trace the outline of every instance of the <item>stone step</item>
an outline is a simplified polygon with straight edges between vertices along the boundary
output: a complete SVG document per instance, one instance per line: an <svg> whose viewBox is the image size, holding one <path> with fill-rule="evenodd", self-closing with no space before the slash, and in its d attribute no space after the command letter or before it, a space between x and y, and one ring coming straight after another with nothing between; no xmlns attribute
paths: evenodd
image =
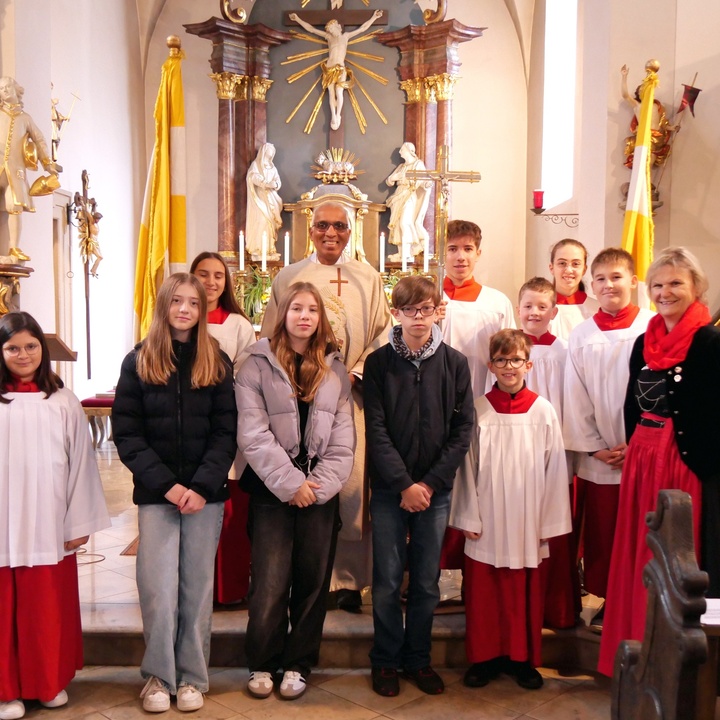
<svg viewBox="0 0 720 720"><path fill-rule="evenodd" d="M140 612L137 604L82 603L82 614L86 665L140 665L144 649ZM370 665L368 656L373 638L372 610L364 605L362 614L352 614L338 610L327 612L320 657L320 667L364 668ZM543 666L575 671L594 671L597 665L600 638L581 625L574 629L559 631L543 630ZM248 610L241 606L236 609L219 609L214 612L210 664L214 666L242 666L246 665L244 649ZM457 612L436 614L433 626L432 663L439 667L467 667L464 644L465 617L463 612Z"/></svg>

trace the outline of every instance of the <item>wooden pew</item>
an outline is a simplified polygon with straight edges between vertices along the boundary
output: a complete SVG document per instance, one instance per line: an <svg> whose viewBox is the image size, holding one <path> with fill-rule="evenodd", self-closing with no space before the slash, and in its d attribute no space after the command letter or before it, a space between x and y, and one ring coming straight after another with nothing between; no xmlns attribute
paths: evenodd
<svg viewBox="0 0 720 720"><path fill-rule="evenodd" d="M707 574L699 570L695 556L692 526L691 500L689 494L676 490L664 490L659 492L657 510L648 514L646 520L649 527L647 541L654 555L643 571L643 580L648 590L646 627L642 643L631 640L621 642L616 655L613 680L611 717L616 720L695 720L714 716L715 693L699 692L698 676L702 666L708 658L708 641L699 619L706 609L705 593L708 585Z"/></svg>

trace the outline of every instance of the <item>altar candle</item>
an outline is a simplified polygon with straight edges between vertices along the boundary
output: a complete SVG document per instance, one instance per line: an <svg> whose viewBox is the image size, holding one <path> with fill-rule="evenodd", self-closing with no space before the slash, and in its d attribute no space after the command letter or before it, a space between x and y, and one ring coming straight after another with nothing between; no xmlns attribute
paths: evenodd
<svg viewBox="0 0 720 720"><path fill-rule="evenodd" d="M239 234L239 268L240 272L245 272L245 241L244 232L241 230Z"/></svg>
<svg viewBox="0 0 720 720"><path fill-rule="evenodd" d="M290 235L287 231L284 236L284 265L286 266L290 264Z"/></svg>
<svg viewBox="0 0 720 720"><path fill-rule="evenodd" d="M267 236L267 232L263 232L262 236L261 245L261 271L266 273L267 269L267 244L268 240Z"/></svg>
<svg viewBox="0 0 720 720"><path fill-rule="evenodd" d="M379 272L384 274L385 270L385 255L386 251L385 238L385 233L381 231L379 241Z"/></svg>
<svg viewBox="0 0 720 720"><path fill-rule="evenodd" d="M405 242L403 238L400 248L402 257L402 271L403 273L407 272L407 258Z"/></svg>
<svg viewBox="0 0 720 720"><path fill-rule="evenodd" d="M544 190L533 190L533 207L536 209L543 209L543 202Z"/></svg>
<svg viewBox="0 0 720 720"><path fill-rule="evenodd" d="M429 258L430 252L429 237L429 233L424 240L424 249L423 256L424 254L423 265L423 272L426 276L429 272Z"/></svg>

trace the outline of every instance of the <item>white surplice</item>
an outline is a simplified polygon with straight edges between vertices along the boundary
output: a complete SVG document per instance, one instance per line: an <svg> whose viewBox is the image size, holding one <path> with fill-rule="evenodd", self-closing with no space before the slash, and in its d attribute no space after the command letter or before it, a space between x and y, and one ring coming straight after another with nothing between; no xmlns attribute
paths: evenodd
<svg viewBox="0 0 720 720"><path fill-rule="evenodd" d="M492 335L503 328L516 328L512 303L503 293L490 287L483 285L480 293L474 302L451 300L445 295L444 299L448 301L445 319L442 324L443 338L446 343L466 356L469 364L474 398L482 397L490 388L492 384L487 366L489 359L489 342Z"/></svg>
<svg viewBox="0 0 720 720"><path fill-rule="evenodd" d="M598 301L594 298L588 296L583 304L557 304L558 312L555 318L551 320L548 330L554 335L562 340L567 341L572 330L587 319L591 318L598 310L600 306Z"/></svg>
<svg viewBox="0 0 720 720"><path fill-rule="evenodd" d="M547 539L570 532L571 526L565 455L560 425L551 404L541 396L536 399L526 413L498 413L485 396L475 401L476 425L469 452L455 479L449 524L456 528L481 533L479 540L465 540L465 554L471 559L497 567L507 567L512 569L537 567L548 554Z"/></svg>
<svg viewBox="0 0 720 720"><path fill-rule="evenodd" d="M566 449L578 452L576 472L580 478L600 484L620 484L620 472L587 453L612 448L626 441L623 408L629 376L629 359L635 339L644 332L653 313L643 308L628 328L601 331L592 317L573 329L569 339L564 391L563 428Z"/></svg>
<svg viewBox="0 0 720 720"><path fill-rule="evenodd" d="M111 526L99 474L90 439L88 421L76 396L68 389L62 388L46 398L44 393L5 393L12 402L0 405L0 566L8 567L54 565L71 553L64 550L64 542L86 536Z"/></svg>

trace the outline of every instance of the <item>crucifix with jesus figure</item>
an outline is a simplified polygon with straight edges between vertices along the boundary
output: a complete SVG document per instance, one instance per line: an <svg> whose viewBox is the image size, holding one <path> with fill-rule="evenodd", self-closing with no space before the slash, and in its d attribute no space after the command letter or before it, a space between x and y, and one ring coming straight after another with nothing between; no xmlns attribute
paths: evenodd
<svg viewBox="0 0 720 720"><path fill-rule="evenodd" d="M430 181L434 183L436 196L435 231L435 249L438 266L438 283L441 288L444 278L444 268L445 246L449 213L450 189L450 182L461 182L476 183L481 179L478 171L457 171L449 169L449 146L443 144L437 148L436 170L408 170L405 176L411 180Z"/></svg>

